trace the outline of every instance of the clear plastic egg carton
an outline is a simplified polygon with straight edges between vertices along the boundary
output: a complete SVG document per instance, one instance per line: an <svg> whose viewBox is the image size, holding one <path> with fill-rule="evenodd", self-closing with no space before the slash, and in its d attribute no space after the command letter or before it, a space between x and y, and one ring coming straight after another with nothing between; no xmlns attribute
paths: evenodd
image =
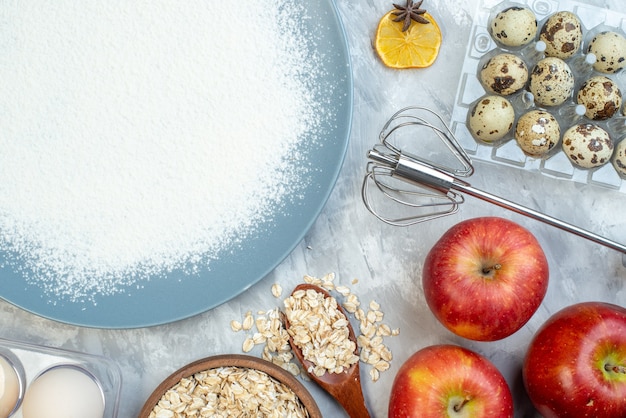
<svg viewBox="0 0 626 418"><path fill-rule="evenodd" d="M121 373L118 366L107 358L83 353L14 341L0 338L0 370L5 382L0 382L5 392L0 392L0 417L24 418L23 410L26 402L33 404L38 403L45 403L43 410L50 411L51 416L57 417L60 412L58 408L54 411L56 401L60 405L83 402L83 407L69 408L74 412L75 408L84 411L85 403L94 396L98 396L96 412L92 406L86 406L89 413L95 412L89 416L108 418L117 418L121 388ZM71 400L59 397L56 390L49 390L65 385L70 386L68 380L76 379L73 383L79 387ZM54 379L47 377L46 387L41 382L43 377L60 370L70 372L70 374L56 374ZM11 408L14 398L10 391L17 385L17 399ZM103 415L97 409L104 405ZM38 384L37 390L31 388ZM82 377L76 380L77 375Z"/></svg>
<svg viewBox="0 0 626 418"><path fill-rule="evenodd" d="M602 31L613 31L624 35L626 24L626 13L588 5L577 1L557 0L483 0L474 18L451 119L451 128L460 143L473 160L490 162L536 172L547 176L600 186L626 193L626 179L617 172L611 162L599 167L589 169L581 168L573 164L562 150L561 140L549 153L541 157L535 157L525 154L515 140L515 126L520 116L533 109L545 110L555 116L561 128L561 136L571 126L580 123L591 123L607 130L615 146L626 137L626 118L622 113L623 106L613 117L604 121L593 121L580 114L580 107L576 109L576 95L583 82L592 76L601 75L611 78L619 87L626 102L626 71L620 71L614 74L601 73L593 69L592 65L585 61L587 47L593 36ZM538 106L526 88L515 94L506 97L513 105L515 112L515 121L512 128L504 138L493 143L487 143L474 139L467 126L468 114L477 101L490 94L481 84L479 72L484 63L491 57L499 53L509 53L522 58L528 67L529 75L537 61L544 57L541 48L536 47L541 29L548 18L557 11L570 11L577 15L582 24L583 40L581 47L575 55L565 60L574 74L575 84L571 97L560 106ZM529 44L519 47L506 47L496 42L490 34L489 27L492 18L499 12L511 6L525 6L535 13L538 23L537 35Z"/></svg>

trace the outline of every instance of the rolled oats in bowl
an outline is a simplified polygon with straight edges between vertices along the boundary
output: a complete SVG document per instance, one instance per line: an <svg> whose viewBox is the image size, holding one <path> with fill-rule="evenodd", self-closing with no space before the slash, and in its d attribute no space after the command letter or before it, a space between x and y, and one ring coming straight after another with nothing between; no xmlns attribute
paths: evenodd
<svg viewBox="0 0 626 418"><path fill-rule="evenodd" d="M171 375L159 385L145 403L138 418L181 418L222 417L317 417L321 418L321 413L311 396L301 383L283 369L264 360L244 355L220 355L197 361L182 368Z"/></svg>

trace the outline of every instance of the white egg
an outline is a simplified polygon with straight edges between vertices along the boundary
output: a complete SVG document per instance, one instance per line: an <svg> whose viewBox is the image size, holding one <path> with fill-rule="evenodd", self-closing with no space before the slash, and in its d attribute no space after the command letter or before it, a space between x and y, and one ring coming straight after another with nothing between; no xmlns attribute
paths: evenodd
<svg viewBox="0 0 626 418"><path fill-rule="evenodd" d="M568 65L562 59L553 57L547 57L536 63L532 70L530 75L529 90L533 94L537 104L545 106L557 106L565 102L572 94L575 85L573 73Z"/></svg>
<svg viewBox="0 0 626 418"><path fill-rule="evenodd" d="M477 140L488 142L493 142L504 138L511 129L513 125L515 117L514 107L505 97L493 95L480 99L473 107L469 115L469 127L472 134Z"/></svg>
<svg viewBox="0 0 626 418"><path fill-rule="evenodd" d="M0 355L0 418L5 418L9 417L17 405L21 395L21 384L16 371L12 364L7 359Z"/></svg>
<svg viewBox="0 0 626 418"><path fill-rule="evenodd" d="M582 43L583 36L581 23L579 19L574 13L567 11L559 11L550 16L541 29L539 39L546 43L545 55L549 57L554 57L566 59L572 56L579 50Z"/></svg>
<svg viewBox="0 0 626 418"><path fill-rule="evenodd" d="M605 73L615 73L626 66L626 38L617 32L607 31L595 35L589 44L588 48L588 52L594 54L596 58L596 62L593 66L595 70Z"/></svg>
<svg viewBox="0 0 626 418"><path fill-rule="evenodd" d="M100 387L93 378L80 368L65 365L51 368L40 375L31 383L25 394L21 409L23 418L103 418L105 406L103 393Z"/></svg>
<svg viewBox="0 0 626 418"><path fill-rule="evenodd" d="M531 42L535 37L537 32L538 26L535 14L529 9L524 7L514 6L503 10L496 15L491 22L490 29L492 37L498 42L506 46L511 46L515 47L525 45Z"/></svg>
<svg viewBox="0 0 626 418"><path fill-rule="evenodd" d="M566 131L563 136L562 148L564 152L573 164L582 168L592 168L601 166L609 162L613 153L614 146L611 138L607 131L596 125L583 123L573 126Z"/></svg>
<svg viewBox="0 0 626 418"><path fill-rule="evenodd" d="M528 80L528 69L524 61L520 58L513 54L503 53L491 57L487 63L483 66L480 72L481 81L486 90L491 93L505 95L510 95L515 93L523 88Z"/></svg>
<svg viewBox="0 0 626 418"><path fill-rule="evenodd" d="M592 120L605 120L611 118L614 114L618 112L622 105L622 94L617 84L609 78L604 76L594 76L584 82L577 95L577 102L584 105L586 109L585 115Z"/></svg>

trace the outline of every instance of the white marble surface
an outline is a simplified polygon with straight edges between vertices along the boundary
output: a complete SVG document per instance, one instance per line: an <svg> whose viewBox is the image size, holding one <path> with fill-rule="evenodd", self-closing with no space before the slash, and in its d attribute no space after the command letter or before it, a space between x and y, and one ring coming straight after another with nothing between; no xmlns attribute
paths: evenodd
<svg viewBox="0 0 626 418"><path fill-rule="evenodd" d="M338 282L348 284L362 301L377 300L385 314L385 323L401 329L400 336L386 340L395 355L391 367L376 384L363 375L365 398L374 417L385 417L391 385L399 366L416 350L434 343L456 343L475 350L490 358L505 375L514 393L517 417L535 417L523 390L520 374L521 360L530 338L548 316L566 305L585 300L599 300L626 305L626 272L620 254L569 234L469 197L457 215L407 228L395 228L378 221L362 205L360 191L367 151L377 140L379 130L392 113L406 105L423 105L433 108L448 118L452 109L462 60L472 21L474 3L450 0L426 1L424 5L441 23L444 39L440 57L430 69L395 71L385 68L374 54L371 44L377 21L391 6L391 2L376 0L336 0L348 36L355 81L353 126L349 150L338 182L325 208L303 241L269 276L235 299L206 313L175 323L149 328L125 330L103 330L77 327L54 322L23 311L5 302L0 302L0 335L7 338L103 355L116 360L124 374L119 418L135 417L145 400L162 379L178 368L196 359L221 353L240 353L244 335L230 331L229 320L241 317L248 310L268 309L278 305L269 290L276 281L288 290L301 281L304 274L321 276L329 272L336 272ZM476 343L456 337L444 329L427 309L420 284L422 262L427 251L447 228L465 218L494 214L509 218L529 228L539 239L549 258L551 274L547 297L538 311L525 327L511 337L492 343ZM619 241L626 242L626 196L617 192L538 176L533 173L478 162L471 183L475 186L547 213ZM339 406L313 384L306 383L326 417L345 416ZM626 12L626 6L618 0L586 2Z"/></svg>

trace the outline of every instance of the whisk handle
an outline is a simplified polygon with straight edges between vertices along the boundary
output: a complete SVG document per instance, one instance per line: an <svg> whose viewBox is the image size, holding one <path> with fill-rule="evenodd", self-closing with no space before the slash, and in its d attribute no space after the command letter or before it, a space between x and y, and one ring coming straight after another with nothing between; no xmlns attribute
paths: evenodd
<svg viewBox="0 0 626 418"><path fill-rule="evenodd" d="M455 182L452 186L453 189L515 212L545 223L589 240L625 254L626 254L626 245L621 244L594 233L532 209L491 194L473 187L465 183Z"/></svg>

